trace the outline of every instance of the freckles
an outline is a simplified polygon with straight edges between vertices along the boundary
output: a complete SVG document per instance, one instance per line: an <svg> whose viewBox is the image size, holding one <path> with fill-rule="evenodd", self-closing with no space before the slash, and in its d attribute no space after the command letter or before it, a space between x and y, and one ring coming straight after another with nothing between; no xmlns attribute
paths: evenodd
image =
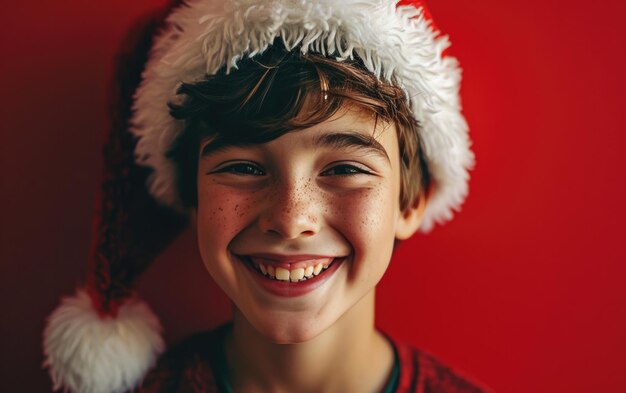
<svg viewBox="0 0 626 393"><path fill-rule="evenodd" d="M248 216L253 205L250 201L250 197L243 198L235 196L225 196L219 197L220 192L214 192L215 198L207 197L204 203L207 209L203 223L205 231L209 231L220 234L220 237L231 237L237 234L245 224L246 216Z"/></svg>
<svg viewBox="0 0 626 393"><path fill-rule="evenodd" d="M215 201L218 203L210 209L210 217L206 222L207 228L213 228L217 227L219 231L223 231L227 229L227 215L224 214L225 208L222 206L227 206L229 202L228 197L222 201Z"/></svg>
<svg viewBox="0 0 626 393"><path fill-rule="evenodd" d="M250 201L250 197L247 197L242 200L241 200L237 203L235 205L233 209L233 214L236 218L240 219L250 214L251 209L253 205Z"/></svg>
<svg viewBox="0 0 626 393"><path fill-rule="evenodd" d="M318 216L314 211L318 209L311 209L312 206L318 207L327 205L325 199L319 195L319 191L312 178L300 178L287 185L286 183L281 184L277 182L272 188L263 198L254 202L261 203L267 201L271 205L275 205L282 202L282 205L280 209L281 213L287 216L296 215L299 217L306 217L309 222L316 223L320 220Z"/></svg>
<svg viewBox="0 0 626 393"><path fill-rule="evenodd" d="M377 188L372 188L359 191L344 197L337 197L331 204L332 209L331 214L341 220L342 224L353 231L376 238L379 231L384 230L384 225L390 210L386 207L390 204L383 189Z"/></svg>
<svg viewBox="0 0 626 393"><path fill-rule="evenodd" d="M363 213L361 225L363 230L364 230L379 226L383 220L385 212L384 207L385 207L384 198L381 198L382 193L380 189L377 188L365 193L360 196L361 201L360 205Z"/></svg>
<svg viewBox="0 0 626 393"><path fill-rule="evenodd" d="M313 184L314 180L309 178L304 188L305 194L301 196L306 200L310 200L312 205L317 207L321 206L325 206L324 213L328 212L327 204L326 204L323 196L319 192L316 185ZM319 218L318 214L313 213L312 214L310 208L307 217L311 223L316 224L319 222Z"/></svg>

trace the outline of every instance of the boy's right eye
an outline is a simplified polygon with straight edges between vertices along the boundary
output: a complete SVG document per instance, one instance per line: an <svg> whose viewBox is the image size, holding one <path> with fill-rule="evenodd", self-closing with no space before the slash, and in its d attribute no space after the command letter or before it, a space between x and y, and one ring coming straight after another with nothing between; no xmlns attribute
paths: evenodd
<svg viewBox="0 0 626 393"><path fill-rule="evenodd" d="M244 163L236 163L227 165L217 169L212 173L230 173L239 175L243 175L262 176L266 174L261 168L256 165L251 163L247 163L243 162Z"/></svg>

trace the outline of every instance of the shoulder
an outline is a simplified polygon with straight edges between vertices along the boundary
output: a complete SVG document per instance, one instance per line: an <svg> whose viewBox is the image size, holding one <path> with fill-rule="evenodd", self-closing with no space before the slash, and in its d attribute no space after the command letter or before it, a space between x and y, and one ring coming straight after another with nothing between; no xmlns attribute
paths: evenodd
<svg viewBox="0 0 626 393"><path fill-rule="evenodd" d="M226 325L212 331L197 333L187 338L164 353L159 359L155 367L147 375L138 393L185 392L196 392L211 393L219 391L215 375L215 361L222 350L222 338Z"/></svg>
<svg viewBox="0 0 626 393"><path fill-rule="evenodd" d="M400 362L400 378L397 393L429 392L430 393L488 393L492 391L481 386L466 376L451 367L440 362L437 358L406 343L400 343L394 342Z"/></svg>

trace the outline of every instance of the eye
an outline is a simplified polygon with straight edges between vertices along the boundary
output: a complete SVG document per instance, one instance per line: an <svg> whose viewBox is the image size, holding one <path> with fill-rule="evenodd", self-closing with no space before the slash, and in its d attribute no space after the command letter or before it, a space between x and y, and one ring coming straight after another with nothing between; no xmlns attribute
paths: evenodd
<svg viewBox="0 0 626 393"><path fill-rule="evenodd" d="M215 173L230 173L238 175L242 175L261 176L265 175L265 172L258 166L251 163L235 163L222 167L212 172Z"/></svg>
<svg viewBox="0 0 626 393"><path fill-rule="evenodd" d="M321 176L351 176L361 174L372 174L367 170L363 169L363 168L348 164L339 164L341 165L336 165L322 172Z"/></svg>

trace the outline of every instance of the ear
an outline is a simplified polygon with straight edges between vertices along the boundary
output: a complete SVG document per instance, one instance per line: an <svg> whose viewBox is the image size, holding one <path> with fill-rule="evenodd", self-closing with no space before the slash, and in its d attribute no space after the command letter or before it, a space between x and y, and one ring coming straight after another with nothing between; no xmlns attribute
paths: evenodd
<svg viewBox="0 0 626 393"><path fill-rule="evenodd" d="M419 228L422 222L427 202L427 193L422 191L414 204L406 210L400 214L397 221L395 237L399 240L405 240L411 237Z"/></svg>

